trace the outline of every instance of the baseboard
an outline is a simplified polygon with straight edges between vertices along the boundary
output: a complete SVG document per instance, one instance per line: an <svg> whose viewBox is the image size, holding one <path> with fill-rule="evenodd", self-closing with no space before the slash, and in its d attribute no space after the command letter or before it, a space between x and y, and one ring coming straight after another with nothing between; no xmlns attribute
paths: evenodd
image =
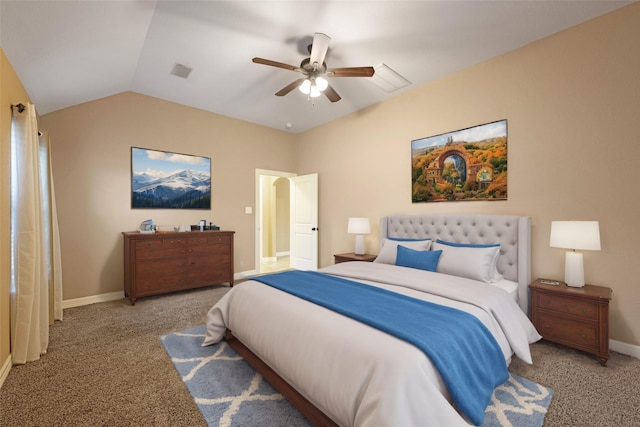
<svg viewBox="0 0 640 427"><path fill-rule="evenodd" d="M290 256L290 251L285 251L283 252L278 252L276 253L276 257L289 256Z"/></svg>
<svg viewBox="0 0 640 427"><path fill-rule="evenodd" d="M630 344L614 340L610 340L609 344L610 346L610 350L618 352L627 355L640 359L640 346Z"/></svg>
<svg viewBox="0 0 640 427"><path fill-rule="evenodd" d="M234 280L243 280L256 275L257 274L257 270L253 269L255 270L251 270L235 273L234 276Z"/></svg>
<svg viewBox="0 0 640 427"><path fill-rule="evenodd" d="M262 257L260 261L264 263L265 262L276 262L277 260L277 256L275 257Z"/></svg>
<svg viewBox="0 0 640 427"><path fill-rule="evenodd" d="M12 358L10 353L0 369L0 388L1 388L9 373L11 369L12 365Z"/></svg>
<svg viewBox="0 0 640 427"><path fill-rule="evenodd" d="M118 291L114 292L85 297L67 300L63 300L62 305L64 309L81 306L87 305L95 303L105 302L118 300L124 298L124 291Z"/></svg>

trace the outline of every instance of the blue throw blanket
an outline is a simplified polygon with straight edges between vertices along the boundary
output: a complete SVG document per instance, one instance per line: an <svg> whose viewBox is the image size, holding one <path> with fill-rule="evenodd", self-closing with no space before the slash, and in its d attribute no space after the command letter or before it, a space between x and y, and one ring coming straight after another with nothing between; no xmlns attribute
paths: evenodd
<svg viewBox="0 0 640 427"><path fill-rule="evenodd" d="M494 388L506 381L508 377L507 365L500 347L490 332L475 316L459 310L413 298L383 289L325 274L308 271L289 271L257 277L253 279L332 310L402 339L416 346L427 355L438 370L450 393L456 407L472 424L479 425L483 423L485 410L490 401Z"/></svg>

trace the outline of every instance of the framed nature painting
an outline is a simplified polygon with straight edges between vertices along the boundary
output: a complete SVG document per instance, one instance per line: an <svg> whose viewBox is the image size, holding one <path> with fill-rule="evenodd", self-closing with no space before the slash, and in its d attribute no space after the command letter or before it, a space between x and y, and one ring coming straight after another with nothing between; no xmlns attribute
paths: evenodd
<svg viewBox="0 0 640 427"><path fill-rule="evenodd" d="M131 208L198 209L211 209L211 158L148 149L131 147Z"/></svg>
<svg viewBox="0 0 640 427"><path fill-rule="evenodd" d="M498 121L411 141L412 171L412 202L466 201L485 200L507 200L507 120Z"/></svg>

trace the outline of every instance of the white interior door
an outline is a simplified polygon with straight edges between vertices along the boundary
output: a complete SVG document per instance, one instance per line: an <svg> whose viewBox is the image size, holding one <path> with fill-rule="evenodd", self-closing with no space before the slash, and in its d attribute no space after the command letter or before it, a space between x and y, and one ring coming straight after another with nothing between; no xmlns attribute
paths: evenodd
<svg viewBox="0 0 640 427"><path fill-rule="evenodd" d="M291 189L290 193L291 203L291 237L290 252L291 256L290 261L292 268L302 270L317 270L318 266L318 174L311 174L289 178L291 181Z"/></svg>

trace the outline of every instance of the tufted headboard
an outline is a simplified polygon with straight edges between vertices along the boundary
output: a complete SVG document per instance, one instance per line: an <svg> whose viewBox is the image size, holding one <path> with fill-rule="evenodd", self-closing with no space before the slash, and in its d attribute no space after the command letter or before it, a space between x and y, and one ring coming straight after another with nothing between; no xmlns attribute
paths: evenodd
<svg viewBox="0 0 640 427"><path fill-rule="evenodd" d="M380 244L386 237L403 238L430 238L434 240L439 239L461 243L483 244L500 243L501 249L497 265L498 271L507 279L518 283L518 302L523 312L528 313L528 287L531 277L530 261L531 253L530 231L531 227L531 218L523 216L489 215L472 214L468 215L397 215L382 217L380 221Z"/></svg>

